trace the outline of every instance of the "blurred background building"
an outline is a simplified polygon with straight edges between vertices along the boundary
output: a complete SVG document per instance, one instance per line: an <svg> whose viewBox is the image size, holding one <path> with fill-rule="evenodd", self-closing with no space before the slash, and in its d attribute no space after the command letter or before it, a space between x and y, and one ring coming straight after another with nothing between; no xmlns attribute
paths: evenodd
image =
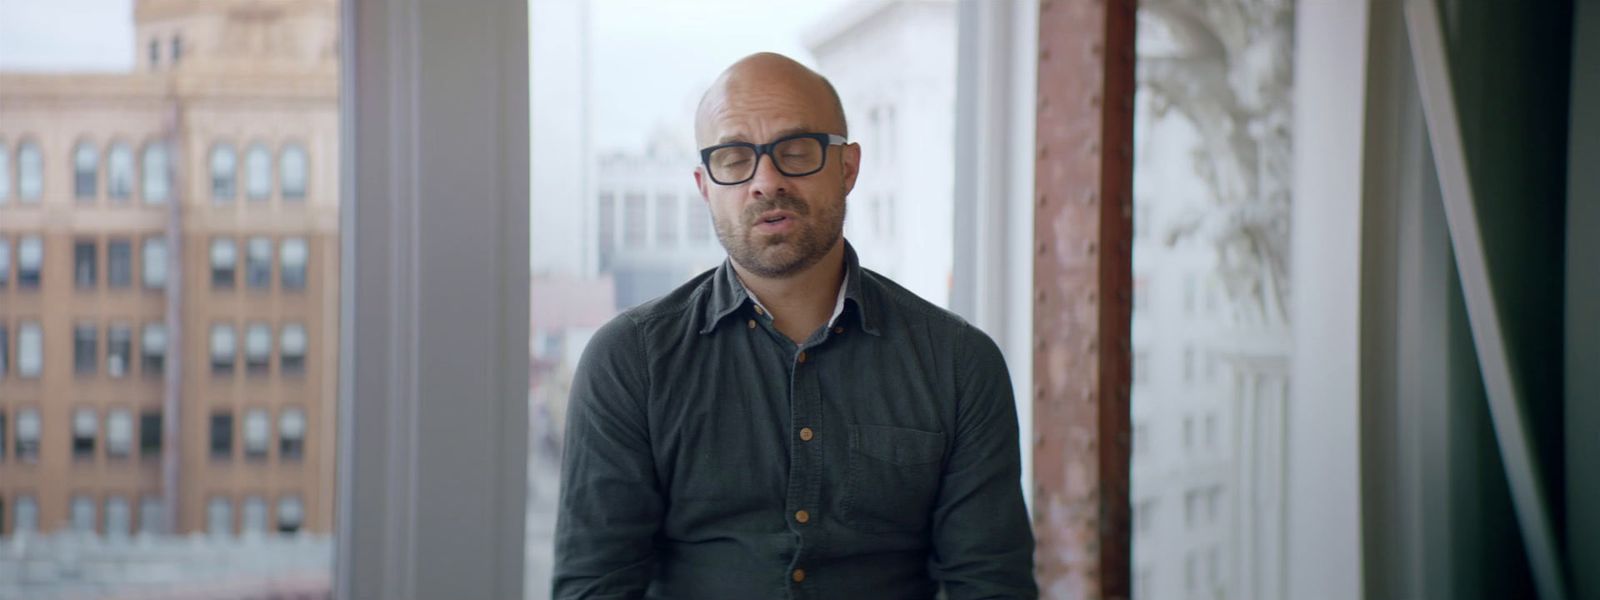
<svg viewBox="0 0 1600 600"><path fill-rule="evenodd" d="M133 10L134 68L126 73L0 72L0 535L12 540L43 536L86 538L83 545L138 536L202 534L222 539L257 538L258 559L273 563L270 538L303 533L322 539L320 548L299 541L283 555L308 557L326 580L327 543L333 516L339 291L338 18L334 0L202 2L138 0ZM243 543L217 542L191 548L146 539L172 549L144 551L184 564L202 554L222 557ZM51 577L74 578L35 564L21 573L0 574L0 591L17 581L42 595ZM41 541L13 560L43 559L53 544Z"/></svg>

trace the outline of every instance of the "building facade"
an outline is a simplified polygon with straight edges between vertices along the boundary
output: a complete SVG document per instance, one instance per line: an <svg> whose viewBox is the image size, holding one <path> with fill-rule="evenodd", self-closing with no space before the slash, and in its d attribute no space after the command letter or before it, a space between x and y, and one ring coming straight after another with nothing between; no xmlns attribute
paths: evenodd
<svg viewBox="0 0 1600 600"><path fill-rule="evenodd" d="M73 531L111 536L151 533L238 535L332 531L338 336L338 77L337 4L332 0L215 1L139 0L134 5L136 68L130 73L0 73L0 535Z"/></svg>
<svg viewBox="0 0 1600 600"><path fill-rule="evenodd" d="M828 77L838 91L848 119L850 139L862 145L861 171L849 199L845 234L861 255L862 264L887 276L930 302L948 307L952 282L954 237L954 153L956 95L957 5L950 1L874 0L842 6L837 14L814 23L804 43L817 60L819 72Z"/></svg>

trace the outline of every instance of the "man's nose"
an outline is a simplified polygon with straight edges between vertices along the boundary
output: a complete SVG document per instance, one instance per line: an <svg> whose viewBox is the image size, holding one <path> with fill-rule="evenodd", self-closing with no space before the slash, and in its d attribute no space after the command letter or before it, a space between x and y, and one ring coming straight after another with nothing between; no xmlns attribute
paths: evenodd
<svg viewBox="0 0 1600 600"><path fill-rule="evenodd" d="M788 178L776 169L775 159L771 154L759 156L756 173L749 183L751 194L756 197L775 197L787 194Z"/></svg>

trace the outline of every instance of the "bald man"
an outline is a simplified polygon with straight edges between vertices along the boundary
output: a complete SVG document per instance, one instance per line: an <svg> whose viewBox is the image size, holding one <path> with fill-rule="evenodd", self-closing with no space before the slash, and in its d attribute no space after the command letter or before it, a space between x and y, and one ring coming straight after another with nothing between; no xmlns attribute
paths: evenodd
<svg viewBox="0 0 1600 600"><path fill-rule="evenodd" d="M999 348L983 332L860 265L842 234L848 195L856 180L863 150L849 140L841 101L826 79L786 57L760 53L737 62L717 78L698 107L695 129L701 160L693 175L729 259L665 296L627 311L598 330L582 357L573 384L567 421L553 586L555 598L793 599L932 599L942 587L948 598L1033 598L1032 537L1021 494L1017 419L1009 379Z"/></svg>

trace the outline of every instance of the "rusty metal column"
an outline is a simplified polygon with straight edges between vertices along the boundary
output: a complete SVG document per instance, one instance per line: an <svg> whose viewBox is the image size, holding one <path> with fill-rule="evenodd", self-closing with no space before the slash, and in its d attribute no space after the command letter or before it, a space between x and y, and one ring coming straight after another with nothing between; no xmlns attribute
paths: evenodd
<svg viewBox="0 0 1600 600"><path fill-rule="evenodd" d="M1034 292L1034 525L1038 541L1036 570L1043 598L1117 599L1130 597L1129 422L1133 122L1135 3L1130 0L1041 0L1038 67Z"/></svg>

